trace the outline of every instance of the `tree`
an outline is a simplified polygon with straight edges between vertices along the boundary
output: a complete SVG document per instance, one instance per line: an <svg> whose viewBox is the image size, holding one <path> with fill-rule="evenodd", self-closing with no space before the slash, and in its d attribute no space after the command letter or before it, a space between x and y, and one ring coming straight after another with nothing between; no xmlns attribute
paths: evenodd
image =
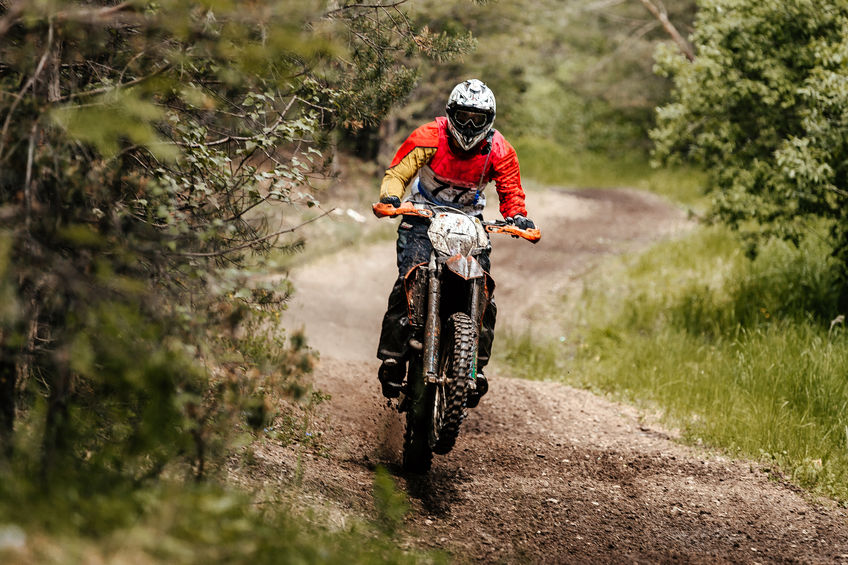
<svg viewBox="0 0 848 565"><path fill-rule="evenodd" d="M659 52L659 70L674 79L673 101L659 109L658 125L653 134L658 160L696 162L706 168L715 191L714 215L750 237L750 242L776 235L796 242L825 223L834 254L840 261L844 279L848 282L848 147L844 133L848 120L848 84L845 79L848 48L848 3L841 0L701 0L693 38L698 58L691 64L668 48Z"/></svg>
<svg viewBox="0 0 848 565"><path fill-rule="evenodd" d="M694 60L694 53L691 46L676 28L669 18L668 13L661 1L656 4L651 0L640 0L645 7L661 24L663 28L677 45L680 50L686 57L690 61Z"/></svg>
<svg viewBox="0 0 848 565"><path fill-rule="evenodd" d="M668 40L665 30L640 2L633 0L501 0L476 6L468 2L444 2L437 0L418 0L411 6L412 20L437 32L455 36L469 29L478 45L470 56L437 65L425 64L423 77L407 104L391 114L400 124L388 129L398 135L386 145L392 152L412 127L443 112L445 100L452 87L464 77L478 77L491 86L499 102L496 126L516 143L522 138L540 140L567 155L588 151L620 155L626 151L645 156L650 146L647 132L653 125L656 105L666 102L671 82L654 74L652 53L657 42ZM694 15L694 0L670 2L667 17L679 30L688 30Z"/></svg>
<svg viewBox="0 0 848 565"><path fill-rule="evenodd" d="M309 190L310 178L323 172L333 131L376 121L413 86L417 56L438 56L445 45L433 47L430 33L413 27L401 9L405 1L362 5L346 1L267 0L255 2L163 0L17 2L0 1L0 307L0 443L8 461L14 445L23 464L66 479L93 477L92 469L135 480L154 475L177 454L193 454L196 475L201 476L215 426L228 427L246 411L248 423L261 427L265 403L250 397L244 374L259 363L264 382L291 380L309 369L309 357L300 339L280 340L275 326L261 325L244 330L248 312L279 313L288 292L287 284L264 286L250 283L249 270L260 268L270 248L297 245L280 239L296 228L297 206L316 204ZM40 432L39 441L16 441L16 407L23 407L23 427ZM229 362L210 363L218 346L229 348ZM254 331L269 341L256 345Z"/></svg>

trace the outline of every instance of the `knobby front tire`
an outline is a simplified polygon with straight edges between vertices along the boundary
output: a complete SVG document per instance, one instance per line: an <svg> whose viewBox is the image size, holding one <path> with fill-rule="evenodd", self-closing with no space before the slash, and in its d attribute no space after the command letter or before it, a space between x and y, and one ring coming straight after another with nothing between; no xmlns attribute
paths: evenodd
<svg viewBox="0 0 848 565"><path fill-rule="evenodd" d="M478 343L478 337L475 325L466 313L455 313L448 318L442 338L439 375L444 384L430 385L433 389L432 422L429 440L429 444L433 452L439 454L446 454L454 447L461 425L467 414L467 399L473 365Z"/></svg>

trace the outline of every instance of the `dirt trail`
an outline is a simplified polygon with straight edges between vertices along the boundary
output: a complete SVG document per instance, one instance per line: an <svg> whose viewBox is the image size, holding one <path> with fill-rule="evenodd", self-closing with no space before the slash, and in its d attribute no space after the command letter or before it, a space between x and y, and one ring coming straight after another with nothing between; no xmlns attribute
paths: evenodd
<svg viewBox="0 0 848 565"><path fill-rule="evenodd" d="M410 497L413 509L408 521L414 537L409 544L448 549L461 561L483 562L788 563L848 563L848 524L845 511L828 503L812 503L790 486L770 479L759 467L678 445L662 431L645 425L633 409L563 385L519 380L491 372L491 391L467 418L453 453L437 457L427 478L404 476L399 467L403 420L379 397L374 354L386 298L395 275L393 243L385 243L323 259L294 274L298 295L289 315L305 327L311 342L322 354L315 377L317 386L333 396L320 410L324 456L308 456L303 469L303 490L337 512L338 516L372 514L372 484L375 465L387 466ZM639 247L686 226L685 214L653 195L629 190L547 191L530 193L527 206L543 228L543 241L535 246L501 237L494 242L493 273L498 284L499 326L545 328L556 315L545 307L547 297L558 295L607 254ZM266 480L286 480L294 475L298 451L266 442L256 448L260 472Z"/></svg>

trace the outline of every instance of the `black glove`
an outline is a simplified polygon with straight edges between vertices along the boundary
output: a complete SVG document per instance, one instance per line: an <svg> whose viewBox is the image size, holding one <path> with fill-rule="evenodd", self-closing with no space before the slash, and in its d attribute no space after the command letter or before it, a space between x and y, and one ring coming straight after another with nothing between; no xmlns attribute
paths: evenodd
<svg viewBox="0 0 848 565"><path fill-rule="evenodd" d="M390 204L397 208L401 206L401 202L399 198L395 196L385 196L380 199L380 203L386 204Z"/></svg>
<svg viewBox="0 0 848 565"><path fill-rule="evenodd" d="M509 219L508 217L508 221L512 221L519 229L531 229L536 227L534 222L528 218L520 214L518 214Z"/></svg>

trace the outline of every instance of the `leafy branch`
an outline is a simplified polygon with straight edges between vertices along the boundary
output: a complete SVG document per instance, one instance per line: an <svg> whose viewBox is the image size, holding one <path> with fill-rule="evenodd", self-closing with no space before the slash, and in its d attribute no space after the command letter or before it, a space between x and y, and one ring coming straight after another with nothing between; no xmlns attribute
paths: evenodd
<svg viewBox="0 0 848 565"><path fill-rule="evenodd" d="M176 254L188 257L217 257L252 247L259 243L275 238L288 233L292 233L303 227L324 217L333 212L335 208L329 210L296 226L278 231L249 241L237 246L219 250L212 252L197 253L189 252L181 252Z"/></svg>
<svg viewBox="0 0 848 565"><path fill-rule="evenodd" d="M677 45L683 55L691 62L695 60L695 54L691 45L679 32L669 19L667 11L663 3L659 0L655 3L651 0L640 0L643 6L659 21L663 28Z"/></svg>

